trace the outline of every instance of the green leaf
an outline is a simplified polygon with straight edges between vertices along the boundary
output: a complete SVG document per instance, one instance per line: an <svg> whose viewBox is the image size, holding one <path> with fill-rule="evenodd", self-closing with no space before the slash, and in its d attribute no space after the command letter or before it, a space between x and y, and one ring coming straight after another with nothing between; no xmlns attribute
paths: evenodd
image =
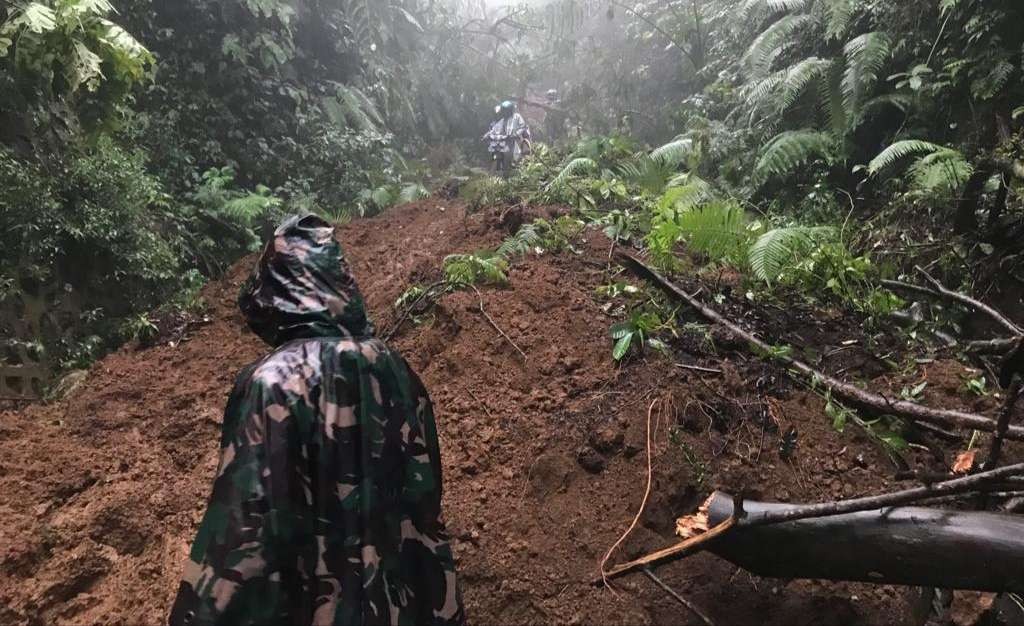
<svg viewBox="0 0 1024 626"><path fill-rule="evenodd" d="M811 15L801 14L799 15L787 15L776 21L758 36L751 45L744 56L744 60L748 67L751 77L759 79L767 76L773 63L780 55L795 33L809 28L815 21Z"/></svg>
<svg viewBox="0 0 1024 626"><path fill-rule="evenodd" d="M794 263L807 254L816 244L836 236L836 229L831 227L799 227L777 228L762 234L749 250L748 257L750 266L756 277L766 282L771 282L779 276L788 263Z"/></svg>
<svg viewBox="0 0 1024 626"><path fill-rule="evenodd" d="M554 179L548 184L548 188L556 188L566 183L570 178L584 174L589 174L597 171L599 167L596 161L590 158L582 157L571 159Z"/></svg>
<svg viewBox="0 0 1024 626"><path fill-rule="evenodd" d="M878 81L878 74L891 54L892 38L886 33L879 31L861 34L844 45L844 53L847 65L843 76L842 85L845 105L848 111L856 111L860 102L864 101L868 93Z"/></svg>
<svg viewBox="0 0 1024 626"><path fill-rule="evenodd" d="M29 31L39 34L54 30L57 25L57 17L53 9L43 4L36 2L32 2L26 6L21 16L18 21L24 24Z"/></svg>
<svg viewBox="0 0 1024 626"><path fill-rule="evenodd" d="M633 341L634 333L631 332L617 340L613 348L613 358L618 361L625 357L631 346Z"/></svg>
<svg viewBox="0 0 1024 626"><path fill-rule="evenodd" d="M101 70L102 59L80 41L74 41L73 63L69 80L72 93L84 84L90 93L98 88L103 77Z"/></svg>
<svg viewBox="0 0 1024 626"><path fill-rule="evenodd" d="M884 150L868 164L868 175L875 176L892 167L902 160L912 156L934 153L947 149L942 146L922 140L902 140L891 145Z"/></svg>
<svg viewBox="0 0 1024 626"><path fill-rule="evenodd" d="M813 159L820 157L831 163L833 140L829 134L814 130L807 129L803 130L789 131L781 133L771 140L763 149L754 171L756 178L763 182L773 178L784 179Z"/></svg>

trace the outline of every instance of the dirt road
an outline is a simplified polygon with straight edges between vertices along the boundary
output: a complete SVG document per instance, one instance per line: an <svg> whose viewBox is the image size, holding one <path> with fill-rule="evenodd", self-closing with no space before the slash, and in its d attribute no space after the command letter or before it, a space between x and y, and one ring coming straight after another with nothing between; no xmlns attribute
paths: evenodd
<svg viewBox="0 0 1024 626"><path fill-rule="evenodd" d="M610 281L605 268L607 240L578 243L579 254L532 256L513 264L510 287L482 289L484 309L526 354L526 360L482 317L475 293L448 294L425 324L405 327L393 340L423 377L437 404L444 458L446 514L453 537L468 612L474 624L684 624L697 622L643 576L625 578L614 592L588 585L601 557L628 524L640 502L646 478L645 439L649 406L660 400L652 416L655 465L653 496L641 525L614 560L633 557L671 542L675 515L690 512L713 487L746 488L753 497L815 501L885 489L891 468L881 451L852 429L841 435L831 428L818 398L790 387L757 360L718 356L697 345L689 354L724 370L721 376L683 371L656 353L617 366L610 356L609 317L594 290ZM0 623L7 625L157 625L164 617L215 470L222 407L236 371L267 350L245 328L232 300L249 265L243 263L205 293L213 319L183 343L115 353L93 367L84 389L59 404L0 414ZM393 301L412 283L437 279L444 255L495 245L528 216L489 211L467 217L457 202L431 199L344 227L339 233L380 327L391 323ZM664 569L665 580L722 624L890 624L907 612L908 591L867 586L757 580L710 556L699 556ZM800 442L790 461L780 458L777 426L766 427L765 411L785 429L796 427ZM933 385L957 384L956 374L935 367Z"/></svg>

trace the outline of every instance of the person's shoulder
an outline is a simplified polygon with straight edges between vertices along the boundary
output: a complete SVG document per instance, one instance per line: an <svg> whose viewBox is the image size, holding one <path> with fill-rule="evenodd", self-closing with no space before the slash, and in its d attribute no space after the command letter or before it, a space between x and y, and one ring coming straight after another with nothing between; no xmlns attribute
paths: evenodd
<svg viewBox="0 0 1024 626"><path fill-rule="evenodd" d="M305 378L318 376L321 370L324 349L335 342L318 339L309 340L295 341L282 345L266 356L243 369L239 375L237 384L270 387L279 386L298 376Z"/></svg>

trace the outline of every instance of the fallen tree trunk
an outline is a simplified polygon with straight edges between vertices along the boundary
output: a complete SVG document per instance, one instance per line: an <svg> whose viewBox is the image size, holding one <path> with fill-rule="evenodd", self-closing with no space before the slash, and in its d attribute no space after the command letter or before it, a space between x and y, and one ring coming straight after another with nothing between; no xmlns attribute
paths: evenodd
<svg viewBox="0 0 1024 626"><path fill-rule="evenodd" d="M707 550L759 576L787 579L814 579L906 585L997 592L1024 592L1024 516L911 507L880 509L766 525L737 525L727 534L707 544ZM734 496L717 492L706 502L701 522L714 526L734 517ZM797 505L765 503L746 500L742 504L745 514L753 517L783 514Z"/></svg>
<svg viewBox="0 0 1024 626"><path fill-rule="evenodd" d="M625 253L619 253L621 261L639 275L655 283L670 295L685 302L708 320L721 325L765 354L776 354L773 358L806 377L813 383L820 384L841 400L862 409L878 414L886 414L913 420L947 426L975 429L986 432L994 432L997 428L997 421L977 414L954 410L933 408L913 402L888 398L882 395L865 390L827 375L799 360L782 354L778 354L778 350L698 300L639 260ZM1006 439L1024 440L1024 427L1012 426L1006 431Z"/></svg>

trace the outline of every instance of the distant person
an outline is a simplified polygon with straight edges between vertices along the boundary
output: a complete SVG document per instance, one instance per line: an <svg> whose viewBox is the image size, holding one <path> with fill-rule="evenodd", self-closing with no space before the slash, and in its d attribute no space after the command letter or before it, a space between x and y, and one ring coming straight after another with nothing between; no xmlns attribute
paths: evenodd
<svg viewBox="0 0 1024 626"><path fill-rule="evenodd" d="M290 218L276 230L239 297L239 305L251 329L276 350L240 373L227 404L222 432L220 463L207 509L193 545L169 620L172 626L456 625L465 623L452 554L441 513L441 465L435 421L427 391L403 358L374 336L363 301L330 225L316 216Z"/></svg>
<svg viewBox="0 0 1024 626"><path fill-rule="evenodd" d="M489 141L489 152L492 156L495 171L506 176L512 168L529 150L532 139L529 127L522 115L516 109L516 105L510 101L503 101L495 110L496 117L484 139Z"/></svg>
<svg viewBox="0 0 1024 626"><path fill-rule="evenodd" d="M568 117L566 113L562 108L562 102L558 90L554 89L549 89L545 94L547 108L544 122L544 126L548 141L553 142L567 134L566 127Z"/></svg>

